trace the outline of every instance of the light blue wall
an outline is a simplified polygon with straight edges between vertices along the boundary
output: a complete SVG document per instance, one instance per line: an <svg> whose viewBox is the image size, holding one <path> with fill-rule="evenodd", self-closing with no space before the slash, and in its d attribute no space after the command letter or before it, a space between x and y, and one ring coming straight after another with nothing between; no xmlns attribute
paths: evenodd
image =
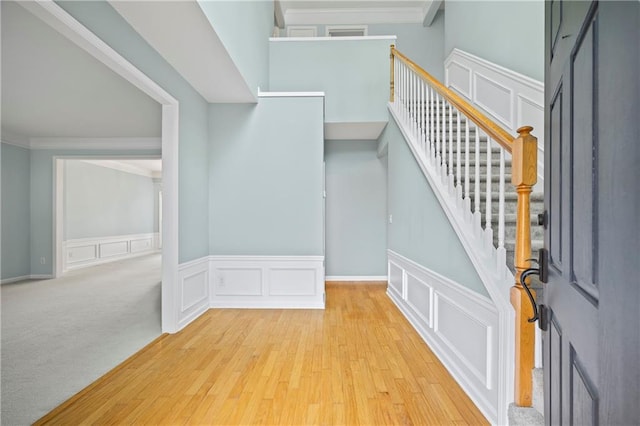
<svg viewBox="0 0 640 426"><path fill-rule="evenodd" d="M389 123L381 136L388 144L388 211L394 222L388 225L388 247L392 250L472 290L488 297L488 294L430 186L403 137L393 118L389 117Z"/></svg>
<svg viewBox="0 0 640 426"><path fill-rule="evenodd" d="M368 36L397 35L396 48L402 52L424 69L438 79L443 81L444 75L444 13L438 12L431 26L425 27L421 23L405 24L368 24ZM320 38L326 35L326 25L317 25L317 33ZM286 29L281 31L282 36L286 36Z"/></svg>
<svg viewBox="0 0 640 426"><path fill-rule="evenodd" d="M444 53L447 57L453 48L458 48L492 62L540 81L544 81L544 0L531 1L447 1L445 11L445 40Z"/></svg>
<svg viewBox="0 0 640 426"><path fill-rule="evenodd" d="M326 95L326 122L354 122L387 121L387 106L389 95L389 47L393 40L307 40L303 41L270 41L270 91L324 91Z"/></svg>
<svg viewBox="0 0 640 426"><path fill-rule="evenodd" d="M323 99L319 97L299 98L260 98L258 105L211 105L210 110L210 253L216 255L322 255L323 220L322 216L323 118Z"/></svg>
<svg viewBox="0 0 640 426"><path fill-rule="evenodd" d="M208 234L209 220L207 215L208 207L208 148L207 144L208 134L207 103L152 47L137 34L115 10L105 1L66 1L57 3L179 101L179 140L179 261L184 262L206 256L208 252Z"/></svg>
<svg viewBox="0 0 640 426"><path fill-rule="evenodd" d="M3 143L1 143L1 192L2 196L1 203L1 210L2 220L1 225L2 263L1 277L2 279L26 276L30 274L30 199L29 195L30 179L30 157L27 149Z"/></svg>
<svg viewBox="0 0 640 426"><path fill-rule="evenodd" d="M111 157L120 155L143 156L156 156L160 154L158 150L135 151L128 151L124 153L120 151L98 150L31 150L31 171L30 192L31 214L30 226L31 232L31 274L48 275L53 273L52 263L53 239L53 208L54 166L55 157L69 157L106 156ZM41 264L40 259L45 257L45 263Z"/></svg>
<svg viewBox="0 0 640 426"><path fill-rule="evenodd" d="M377 158L377 141L325 141L326 180L326 276L387 276L386 236L386 158Z"/></svg>
<svg viewBox="0 0 640 426"><path fill-rule="evenodd" d="M268 91L268 73L269 49L268 40L272 33L274 22L274 6L272 0L246 1L207 1L199 0L198 2L211 24L250 88L257 95L258 86L263 91Z"/></svg>
<svg viewBox="0 0 640 426"><path fill-rule="evenodd" d="M65 240L87 238L149 233L153 232L156 213L154 209L154 184L151 178L79 161L67 160L64 167L64 228Z"/></svg>

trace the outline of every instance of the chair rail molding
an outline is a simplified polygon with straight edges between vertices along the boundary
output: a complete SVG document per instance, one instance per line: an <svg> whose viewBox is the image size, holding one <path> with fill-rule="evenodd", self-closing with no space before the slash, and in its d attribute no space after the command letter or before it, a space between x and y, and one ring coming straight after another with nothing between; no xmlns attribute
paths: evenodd
<svg viewBox="0 0 640 426"><path fill-rule="evenodd" d="M445 86L457 92L478 108L482 110L502 125L513 135L517 135L517 129L525 125L531 125L534 129L533 133L538 139L538 188L543 189L544 166L544 83L536 80L461 50L454 48L445 61Z"/></svg>

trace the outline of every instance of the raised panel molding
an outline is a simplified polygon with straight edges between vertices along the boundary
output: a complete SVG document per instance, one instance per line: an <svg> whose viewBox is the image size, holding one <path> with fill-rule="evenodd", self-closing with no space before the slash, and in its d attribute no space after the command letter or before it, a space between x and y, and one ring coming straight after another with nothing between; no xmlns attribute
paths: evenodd
<svg viewBox="0 0 640 426"><path fill-rule="evenodd" d="M215 308L301 308L324 309L324 256L209 256L210 270L210 307Z"/></svg>
<svg viewBox="0 0 640 426"><path fill-rule="evenodd" d="M443 276L388 249L388 262L389 278L388 295L490 422L494 424L501 424L506 415L507 406L511 399L504 396L512 391L508 382L499 380L499 368L510 368L501 364L500 354L509 351L497 338L500 325L500 316L492 301Z"/></svg>
<svg viewBox="0 0 640 426"><path fill-rule="evenodd" d="M516 137L518 128L524 125L530 125L534 127L533 133L538 139L538 181L537 188L543 188L544 170L544 86L543 82L538 81L458 49L454 49L445 61L445 85L463 96L469 101L504 126L507 131Z"/></svg>
<svg viewBox="0 0 640 426"><path fill-rule="evenodd" d="M209 278L210 274L208 257L204 257L199 259L178 265L178 293L179 297L178 322L178 330L183 328L204 313L209 307Z"/></svg>
<svg viewBox="0 0 640 426"><path fill-rule="evenodd" d="M70 270L124 259L151 253L159 249L159 233L150 233L148 234L139 234L93 238L75 239L64 241L62 245L63 272Z"/></svg>

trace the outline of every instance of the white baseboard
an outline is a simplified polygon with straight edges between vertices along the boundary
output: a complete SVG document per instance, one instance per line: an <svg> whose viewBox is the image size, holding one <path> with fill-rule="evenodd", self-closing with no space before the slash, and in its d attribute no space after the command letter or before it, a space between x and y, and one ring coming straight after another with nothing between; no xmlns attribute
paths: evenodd
<svg viewBox="0 0 640 426"><path fill-rule="evenodd" d="M544 86L543 82L538 81L458 49L454 49L445 61L445 85L453 89L490 116L515 137L520 126L529 125L534 127L532 134L538 138L538 188L543 189L544 169Z"/></svg>
<svg viewBox="0 0 640 426"><path fill-rule="evenodd" d="M67 240L62 243L62 271L65 272L71 270L139 256L148 254L159 250L159 233L147 233L93 238L87 238Z"/></svg>
<svg viewBox="0 0 640 426"><path fill-rule="evenodd" d="M210 256L210 306L217 308L280 308L323 309L325 304L323 256Z"/></svg>
<svg viewBox="0 0 640 426"><path fill-rule="evenodd" d="M387 281L387 276L383 275L378 276L326 276L324 281L330 281L351 282L356 282L379 281Z"/></svg>
<svg viewBox="0 0 640 426"><path fill-rule="evenodd" d="M498 311L491 300L472 291L431 270L389 250L388 255L389 280L388 295L469 396L491 423L499 425L506 414L506 405L499 399L507 384L499 381L499 369L509 367L500 364L499 317Z"/></svg>
<svg viewBox="0 0 640 426"><path fill-rule="evenodd" d="M37 280L50 279L55 278L51 275L47 274L30 274L32 275L27 275L9 278L3 279L0 281L0 285L4 284L8 284L21 281L28 280Z"/></svg>

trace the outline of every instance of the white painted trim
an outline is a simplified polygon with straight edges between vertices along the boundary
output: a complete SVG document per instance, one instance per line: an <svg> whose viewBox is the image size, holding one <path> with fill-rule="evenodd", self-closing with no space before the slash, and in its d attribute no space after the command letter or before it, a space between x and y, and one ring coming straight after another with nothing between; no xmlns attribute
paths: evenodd
<svg viewBox="0 0 640 426"><path fill-rule="evenodd" d="M381 281L386 282L388 277L384 275L380 276L326 276L325 279L326 282L330 281L353 282Z"/></svg>
<svg viewBox="0 0 640 426"><path fill-rule="evenodd" d="M334 41L351 41L374 40L390 40L392 41L397 39L397 36L393 35L384 35L382 36L365 36L343 37L273 37L269 38L269 42L301 42Z"/></svg>
<svg viewBox="0 0 640 426"><path fill-rule="evenodd" d="M136 175L151 178L161 178L162 176L161 172L155 172L151 170L131 164L124 162L121 160L112 160L94 159L96 160L88 159L83 159L82 162L90 164L101 167L117 170L122 172Z"/></svg>
<svg viewBox="0 0 640 426"><path fill-rule="evenodd" d="M368 37L368 25L360 25L326 25L325 30L325 37L334 37L336 36L331 36L331 32L335 30L338 31L362 31L362 36L344 36L347 37Z"/></svg>
<svg viewBox="0 0 640 426"><path fill-rule="evenodd" d="M297 30L311 30L313 34L307 37L317 37L317 26L313 25L311 26L307 26L300 25L296 26L288 26L286 30L287 36L287 37L291 37L291 32ZM301 38L304 36L299 35L297 37Z"/></svg>
<svg viewBox="0 0 640 426"><path fill-rule="evenodd" d="M29 148L36 150L56 150L71 149L94 150L161 150L161 138L153 137L125 138L116 137L112 138L72 138L50 137L36 137L29 139Z"/></svg>
<svg viewBox="0 0 640 426"><path fill-rule="evenodd" d="M325 92L266 92L258 91L258 98L284 97L325 97Z"/></svg>
<svg viewBox="0 0 640 426"><path fill-rule="evenodd" d="M288 9L284 12L284 16L286 25L341 24L388 24L423 23L423 7L381 7L373 8L367 7L365 8L333 8L311 9L298 9L292 8Z"/></svg>
<svg viewBox="0 0 640 426"><path fill-rule="evenodd" d="M46 274L33 274L29 275L26 275L17 277L7 278L0 281L0 285L8 284L21 281L28 280L39 280L50 279L54 278L54 276Z"/></svg>
<svg viewBox="0 0 640 426"><path fill-rule="evenodd" d="M217 308L324 309L325 305L325 295L324 256L228 256L210 255L209 259L210 295L210 307Z"/></svg>
<svg viewBox="0 0 640 426"><path fill-rule="evenodd" d="M494 339L494 329L499 327L499 315L495 306L485 297L474 292L447 278L388 249L389 272L394 268L401 270L403 293L398 293L392 286L388 286L388 295L456 380L492 424L503 424L498 413L500 404L499 391L495 386L500 369L505 367L499 363L499 352L498 344ZM466 340L469 326L485 331L484 346L461 348L460 342ZM410 278L412 283L426 289L429 296L428 306L417 306L418 301L412 301L409 283ZM449 317L442 315L440 303L445 303L461 314L457 319L464 322L451 323ZM473 361L481 352L486 356L486 362L481 366L474 365ZM448 333L459 331L459 335L454 336L443 334L443 328ZM429 312L424 312L425 307ZM453 342L450 338L458 341Z"/></svg>
<svg viewBox="0 0 640 426"><path fill-rule="evenodd" d="M12 133L12 132L2 129L0 138L1 142L7 144L19 147L28 149L30 148L29 143L29 138L22 135Z"/></svg>
<svg viewBox="0 0 640 426"><path fill-rule="evenodd" d="M67 240L62 243L62 271L66 272L70 270L78 269L140 256L159 251L158 246L159 233L145 233L143 234L136 234L113 236L94 238L84 238ZM81 249L91 247L95 257L88 259L73 261L74 249ZM102 248L112 244L124 244L126 250L121 253L108 255L103 252ZM146 250L134 250L134 244L138 241L145 241L149 242Z"/></svg>
<svg viewBox="0 0 640 426"><path fill-rule="evenodd" d="M514 333L514 313L509 298L509 290L514 281L513 275L505 265L498 270L495 250L488 250L483 238L475 232L473 221L464 216L463 210L458 208L458 200L455 195L445 187L433 165L425 159L419 147L419 142L411 132L405 129L393 104L389 102L388 107L415 159L432 189L451 225L463 246L468 256L497 309L499 318L498 325L497 339L500 350L497 356L501 367L498 371L497 385L498 389L498 423L507 424L507 407L513 400L514 363L513 354L515 350Z"/></svg>
<svg viewBox="0 0 640 426"><path fill-rule="evenodd" d="M182 329L192 322L209 309L210 288L209 284L210 278L210 264L208 256L204 257L180 264L178 270L178 291L180 303L178 303L179 308L178 321L178 330ZM194 300L186 301L187 305L185 307L185 298L188 287L190 281L193 281L195 286L200 285L201 297L195 297ZM201 277L199 281L196 278ZM199 290L196 286L195 290Z"/></svg>
<svg viewBox="0 0 640 426"><path fill-rule="evenodd" d="M164 197L163 210L163 223L162 302L162 331L172 333L178 330L177 294L179 241L178 236L178 186L179 102L161 87L65 11L52 0L42 0L37 2L22 2L18 3L79 46L153 99L162 104L162 122L163 186ZM57 216L54 212L54 221ZM52 247L55 253L56 247Z"/></svg>
<svg viewBox="0 0 640 426"><path fill-rule="evenodd" d="M489 116L498 121L504 126L506 131L515 136L518 128L524 125L534 125L534 134L538 139L538 182L535 189L541 191L544 187L544 83L458 49L453 49L445 61L445 85L459 93ZM482 97L478 92L479 80L491 84L495 89L504 91L506 97L502 101L494 96L488 96ZM461 80L455 80L453 68L464 70L467 75ZM500 111L504 104L502 103L507 97L508 109Z"/></svg>

